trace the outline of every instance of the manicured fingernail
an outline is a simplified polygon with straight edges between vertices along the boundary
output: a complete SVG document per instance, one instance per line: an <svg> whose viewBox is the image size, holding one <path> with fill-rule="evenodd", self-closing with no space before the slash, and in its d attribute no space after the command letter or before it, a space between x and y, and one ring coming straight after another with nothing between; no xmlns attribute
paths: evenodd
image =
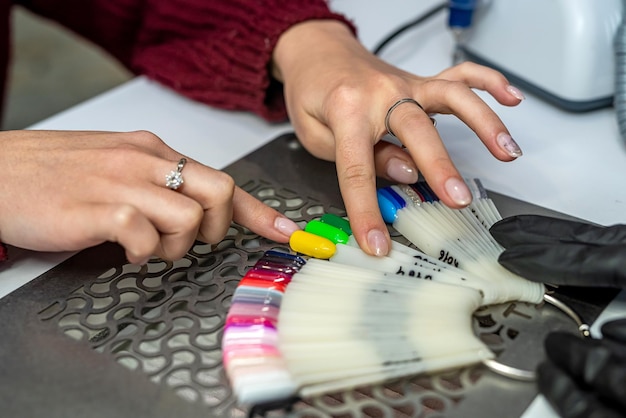
<svg viewBox="0 0 626 418"><path fill-rule="evenodd" d="M472 196L470 191L466 184L462 180L455 178L450 178L445 182L444 186L447 193L452 199L455 203L459 205L466 206L470 204L472 200Z"/></svg>
<svg viewBox="0 0 626 418"><path fill-rule="evenodd" d="M376 256L382 256L387 254L389 250L389 244L387 240L386 236L382 231L373 229L369 231L367 236L367 240L369 248Z"/></svg>
<svg viewBox="0 0 626 418"><path fill-rule="evenodd" d="M508 85L506 89L511 95L520 100L524 100L526 98L525 97L521 90L511 85Z"/></svg>
<svg viewBox="0 0 626 418"><path fill-rule="evenodd" d="M418 179L417 170L412 166L406 162L398 158L391 158L387 164L387 175L392 179L400 183L409 184L415 183Z"/></svg>
<svg viewBox="0 0 626 418"><path fill-rule="evenodd" d="M275 228L283 234L289 238L295 231L300 230L299 226L294 222L288 218L284 217L277 217L274 224Z"/></svg>
<svg viewBox="0 0 626 418"><path fill-rule="evenodd" d="M523 154L520 148L516 142L515 142L511 136L505 133L499 133L496 139L499 146L510 156L516 158L522 156Z"/></svg>

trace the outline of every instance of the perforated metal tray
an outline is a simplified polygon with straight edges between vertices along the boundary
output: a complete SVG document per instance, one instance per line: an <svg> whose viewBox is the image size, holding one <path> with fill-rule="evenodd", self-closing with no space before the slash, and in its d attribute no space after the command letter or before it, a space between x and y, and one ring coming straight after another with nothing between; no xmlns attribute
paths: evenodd
<svg viewBox="0 0 626 418"><path fill-rule="evenodd" d="M249 409L237 405L222 368L220 346L223 326L232 294L242 276L267 249L289 249L261 238L233 224L224 242L214 247L198 243L183 259L173 263L154 259L142 268L125 263L123 252L117 245L107 244L85 250L0 300L0 403L2 416L89 417L207 417L211 416L376 417L485 417L520 416L536 393L534 384L510 380L478 366L434 376L414 376L378 386L296 401L288 406L278 405ZM285 134L226 169L243 188L301 224L328 211L345 216L333 164L317 160L302 149L293 134ZM531 369L542 359L542 337L551 329L576 329L568 318L551 307L514 303L482 310L475 314L475 330L505 363ZM615 294L609 291L584 292L584 300L572 290L557 292L588 321L592 321ZM543 213L564 216L496 194L490 194L504 217L516 213Z"/></svg>

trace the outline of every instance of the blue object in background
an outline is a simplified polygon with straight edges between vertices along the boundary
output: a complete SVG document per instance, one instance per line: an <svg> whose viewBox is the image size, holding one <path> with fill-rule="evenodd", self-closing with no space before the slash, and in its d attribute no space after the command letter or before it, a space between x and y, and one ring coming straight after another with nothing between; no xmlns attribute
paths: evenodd
<svg viewBox="0 0 626 418"><path fill-rule="evenodd" d="M450 0L449 5L449 15L448 24L451 29L464 29L471 26L473 13L476 5L477 0Z"/></svg>

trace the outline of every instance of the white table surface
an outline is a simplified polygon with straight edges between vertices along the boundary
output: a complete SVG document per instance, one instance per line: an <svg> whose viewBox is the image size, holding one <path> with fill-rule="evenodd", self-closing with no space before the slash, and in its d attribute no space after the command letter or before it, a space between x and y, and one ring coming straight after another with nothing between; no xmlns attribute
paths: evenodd
<svg viewBox="0 0 626 418"><path fill-rule="evenodd" d="M437 115L439 130L457 167L465 177L478 177L488 189L593 222L606 225L626 222L626 188L623 184L626 172L626 150L618 132L613 108L582 114L567 113L549 105L530 95L519 107L511 108L503 107L483 93L483 98L496 110L524 152L524 156L511 163L502 163L493 158L469 129L453 117ZM222 168L248 154L280 134L291 130L289 123L272 125L251 114L217 110L189 100L140 76L119 87L30 127L36 129L128 131L147 130L154 132L175 149L210 166ZM452 38L445 26L445 14L441 13L425 24L404 34L384 50L382 57L400 67L422 75L431 75L451 66ZM437 1L390 0L366 3L356 0L332 0L331 5L354 20L359 28L359 35L365 46L372 47L388 33L434 5ZM11 261L0 270L0 298L69 257L71 253L51 254L34 252L11 248ZM524 418L554 416L539 396L525 413ZM626 313L626 298L623 293L603 314L602 319Z"/></svg>

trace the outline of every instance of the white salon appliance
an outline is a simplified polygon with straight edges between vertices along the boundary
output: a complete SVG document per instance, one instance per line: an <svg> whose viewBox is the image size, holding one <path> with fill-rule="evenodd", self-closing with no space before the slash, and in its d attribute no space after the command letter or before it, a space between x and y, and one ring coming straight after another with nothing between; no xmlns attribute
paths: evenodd
<svg viewBox="0 0 626 418"><path fill-rule="evenodd" d="M477 0L472 24L463 36L462 50L470 60L491 66L501 71L516 85L528 92L539 96L563 109L576 112L588 111L612 105L616 89L616 64L614 42L622 20L623 0Z"/></svg>

